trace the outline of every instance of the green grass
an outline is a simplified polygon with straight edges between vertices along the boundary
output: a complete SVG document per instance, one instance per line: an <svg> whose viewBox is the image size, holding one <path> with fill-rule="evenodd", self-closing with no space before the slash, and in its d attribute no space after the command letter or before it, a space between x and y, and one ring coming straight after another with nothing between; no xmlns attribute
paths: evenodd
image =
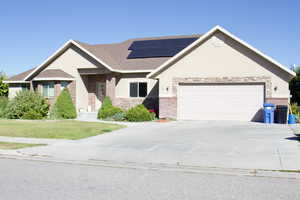
<svg viewBox="0 0 300 200"><path fill-rule="evenodd" d="M73 140L80 139L101 134L122 128L126 127L125 126L114 124L94 122L83 122L71 120L54 121L48 120L41 121L25 120L0 120L0 136L19 137L39 138L62 139L69 139Z"/></svg>
<svg viewBox="0 0 300 200"><path fill-rule="evenodd" d="M0 142L0 149L6 149L4 150L13 149L18 149L30 147L43 146L46 144L36 144L20 143L4 142Z"/></svg>

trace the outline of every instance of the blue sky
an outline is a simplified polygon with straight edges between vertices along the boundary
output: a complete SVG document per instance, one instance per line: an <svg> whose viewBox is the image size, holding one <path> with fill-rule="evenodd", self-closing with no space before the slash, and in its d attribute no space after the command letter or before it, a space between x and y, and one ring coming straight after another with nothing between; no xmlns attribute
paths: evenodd
<svg viewBox="0 0 300 200"><path fill-rule="evenodd" d="M9 75L13 75L38 65L69 39L74 39L89 43L105 43L120 42L129 38L168 35L176 35L200 33L206 32L217 24L222 26L234 34L283 64L287 66L294 63L300 65L300 1L294 0L256 0L247 1L237 0L216 1L186 0L176 1L162 0L158 1L154 0L128 0L116 1L112 0L106 1L99 0L91 1L33 0L21 1L12 0L1 2L0 13L0 69Z"/></svg>

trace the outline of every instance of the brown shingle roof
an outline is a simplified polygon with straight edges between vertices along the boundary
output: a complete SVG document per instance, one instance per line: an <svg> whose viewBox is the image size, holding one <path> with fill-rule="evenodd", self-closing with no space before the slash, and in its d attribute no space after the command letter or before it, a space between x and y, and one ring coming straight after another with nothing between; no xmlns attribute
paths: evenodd
<svg viewBox="0 0 300 200"><path fill-rule="evenodd" d="M58 78L56 77L61 78L74 78L74 77L67 73L59 69L47 69L49 70L45 70L41 72L36 76L34 77L37 78Z"/></svg>
<svg viewBox="0 0 300 200"><path fill-rule="evenodd" d="M30 69L17 75L13 76L6 80L7 81L23 81L26 76L32 72L35 68L31 68L33 69Z"/></svg>
<svg viewBox="0 0 300 200"><path fill-rule="evenodd" d="M170 39L189 38L194 38L199 37L202 35L196 34L194 35L170 36L155 37L141 38L130 39L120 43L106 44L99 44L93 45L85 43L78 41L74 41L82 47L91 53L96 57L110 66L113 70L122 70L126 71L135 70L154 70L166 61L172 57L162 57L130 59L127 58L130 52L128 49L132 43L132 42L136 41L149 40ZM73 78L72 76L60 70L60 72L54 71L45 70L38 74L38 77L42 78L51 77L59 75L59 77L64 76L69 76L67 78ZM7 80L9 81L23 81L25 77L32 72L36 68L34 68L27 71L12 77Z"/></svg>
<svg viewBox="0 0 300 200"><path fill-rule="evenodd" d="M114 69L119 70L152 70L158 67L163 63L171 57L142 58L134 59L127 59L130 52L129 47L134 41L149 40L167 39L190 38L200 37L201 35L198 34L196 35L169 36L158 37L140 38L130 39L120 43L108 44L102 44L92 45L76 41L78 43L84 48L86 49L98 58L103 61L107 64Z"/></svg>

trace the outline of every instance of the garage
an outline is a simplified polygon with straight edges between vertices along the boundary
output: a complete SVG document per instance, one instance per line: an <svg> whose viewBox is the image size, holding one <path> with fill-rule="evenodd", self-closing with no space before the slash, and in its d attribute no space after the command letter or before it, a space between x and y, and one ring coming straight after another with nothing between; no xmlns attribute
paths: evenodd
<svg viewBox="0 0 300 200"><path fill-rule="evenodd" d="M265 96L264 93L264 84L181 84L178 86L177 103L177 119L184 120L229 120L252 121L256 121L261 119L261 109L263 106Z"/></svg>

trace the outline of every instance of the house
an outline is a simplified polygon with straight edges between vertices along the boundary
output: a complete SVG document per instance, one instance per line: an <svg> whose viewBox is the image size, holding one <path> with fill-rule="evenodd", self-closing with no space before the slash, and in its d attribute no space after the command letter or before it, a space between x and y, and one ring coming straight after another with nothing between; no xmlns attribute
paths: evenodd
<svg viewBox="0 0 300 200"><path fill-rule="evenodd" d="M233 120L258 121L262 119L262 114L261 110L264 102L288 105L290 94L288 83L295 73L227 31L218 25L202 35L178 36L147 38L131 39L120 43L92 45L72 40L65 44L39 66L35 68L14 76L7 80L9 84L9 97L13 97L18 90L27 89L40 91L52 104L63 88L68 87L78 112L92 112L98 110L105 95L112 99L114 105L127 109L142 102L149 108L158 110L161 118L174 118L184 120Z"/></svg>

